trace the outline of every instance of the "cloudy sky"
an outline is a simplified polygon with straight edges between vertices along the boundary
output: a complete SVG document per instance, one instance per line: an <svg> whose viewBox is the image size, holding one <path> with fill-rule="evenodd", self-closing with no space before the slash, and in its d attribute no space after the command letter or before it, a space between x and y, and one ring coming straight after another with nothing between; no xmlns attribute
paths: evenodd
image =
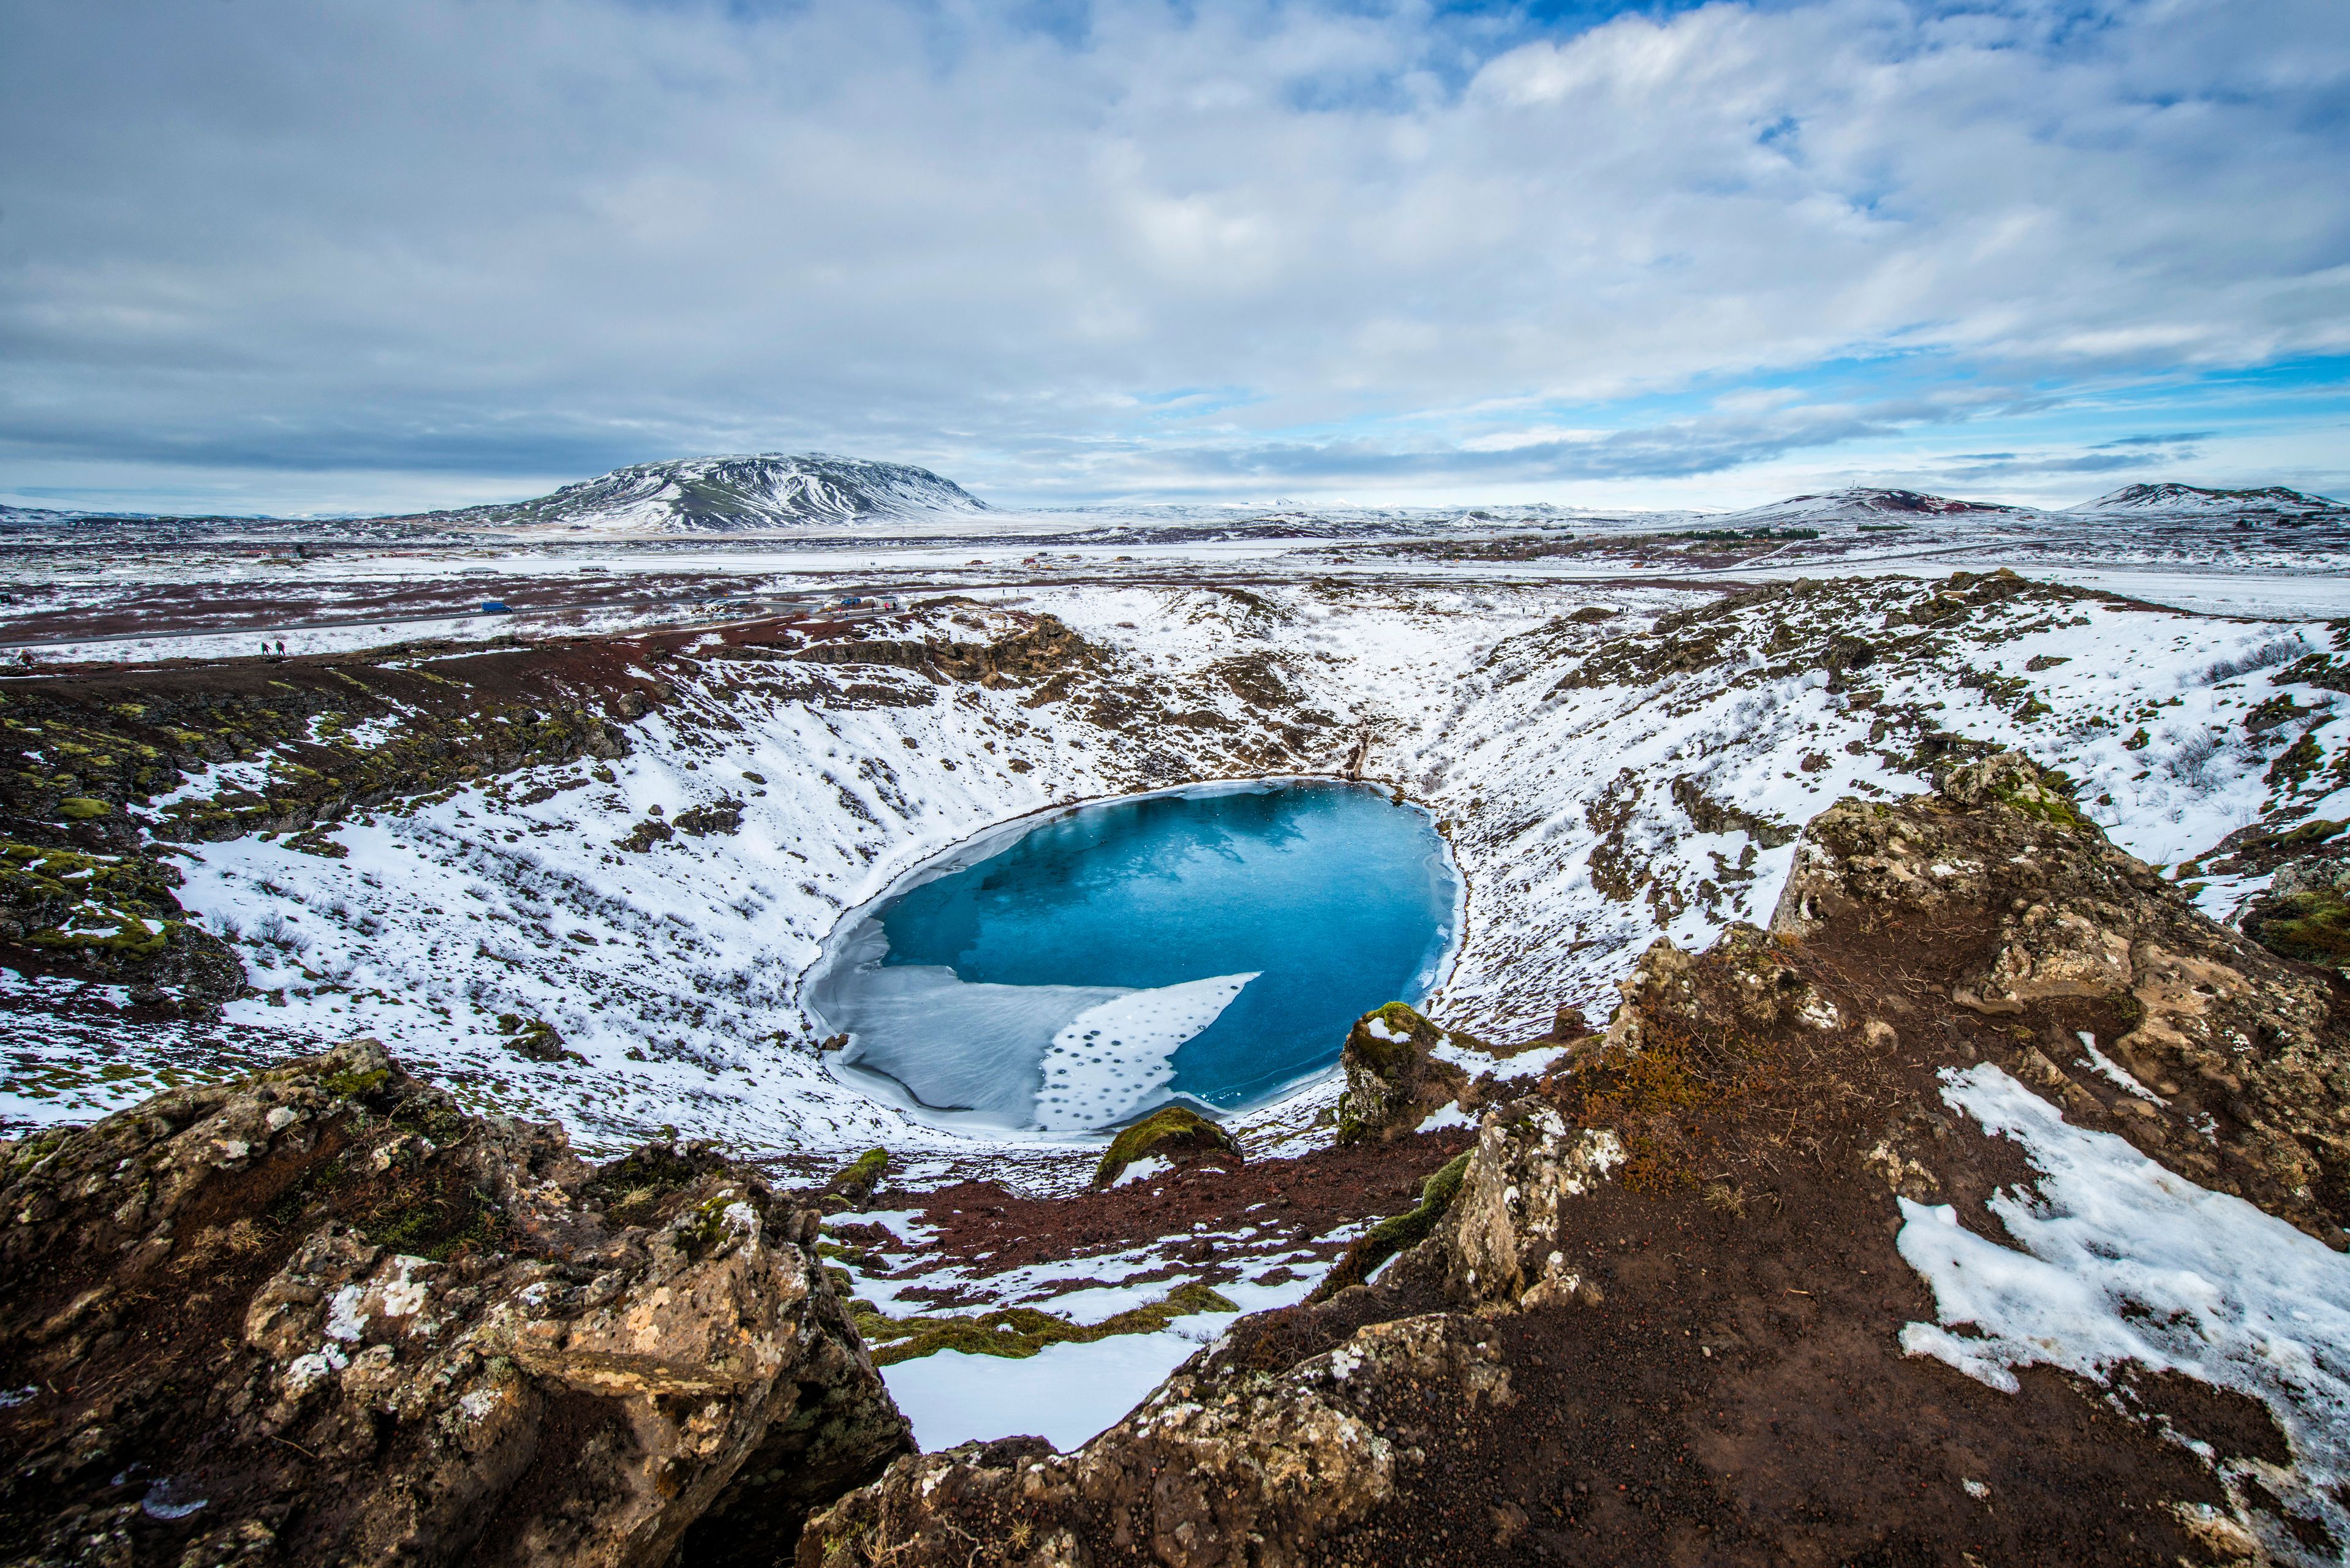
<svg viewBox="0 0 2350 1568"><path fill-rule="evenodd" d="M999 503L1055 504L1133 498L1736 505L1846 482L2064 504L2139 478L2292 484L2350 497L2350 5L2342 0L1799 0L1795 3L1449 5L1347 0L10 0L0 19L0 497L38 504L286 512L377 511L520 497L620 463L703 452L818 450L926 463Z"/></svg>

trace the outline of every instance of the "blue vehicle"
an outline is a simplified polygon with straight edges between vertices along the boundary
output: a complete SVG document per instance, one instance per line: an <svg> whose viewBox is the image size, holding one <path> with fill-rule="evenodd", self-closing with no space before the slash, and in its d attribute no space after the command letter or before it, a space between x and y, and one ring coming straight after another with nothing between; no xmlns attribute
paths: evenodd
<svg viewBox="0 0 2350 1568"><path fill-rule="evenodd" d="M480 603L479 613L487 614L506 614L511 613L508 606L502 600L484 600Z"/></svg>

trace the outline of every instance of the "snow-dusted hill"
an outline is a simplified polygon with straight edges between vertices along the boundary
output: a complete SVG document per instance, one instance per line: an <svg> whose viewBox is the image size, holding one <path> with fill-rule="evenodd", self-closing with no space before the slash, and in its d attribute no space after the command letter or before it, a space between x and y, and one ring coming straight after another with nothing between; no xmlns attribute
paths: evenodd
<svg viewBox="0 0 2350 1568"><path fill-rule="evenodd" d="M675 460L634 465L574 483L534 501L431 514L431 521L460 527L558 529L598 533L655 533L751 532L921 514L979 512L984 505L953 483L926 469L909 465L820 454L764 454Z"/></svg>
<svg viewBox="0 0 2350 1568"><path fill-rule="evenodd" d="M1705 523L1724 527L1814 525L1824 523L1862 524L1980 517L1988 520L2028 517L2030 508L1956 499L1900 489L1854 487L1828 493L1800 495L1732 513L1706 515Z"/></svg>
<svg viewBox="0 0 2350 1568"><path fill-rule="evenodd" d="M2134 483L2068 510L2068 515L2128 520L2161 518L2277 524L2289 526L2310 523L2350 524L2350 507L2329 498L2281 486L2249 489L2217 489L2176 483Z"/></svg>

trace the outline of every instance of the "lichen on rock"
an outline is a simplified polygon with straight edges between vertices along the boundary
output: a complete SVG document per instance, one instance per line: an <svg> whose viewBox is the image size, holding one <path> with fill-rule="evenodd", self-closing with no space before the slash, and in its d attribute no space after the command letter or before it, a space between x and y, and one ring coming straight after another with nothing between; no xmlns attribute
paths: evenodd
<svg viewBox="0 0 2350 1568"><path fill-rule="evenodd" d="M812 1255L816 1215L781 1201L756 1174L706 1151L658 1146L597 1171L572 1156L559 1127L471 1116L363 1040L229 1084L176 1090L11 1157L0 1186L0 1383L33 1391L1 1412L0 1541L28 1561L322 1562L665 1563L691 1527L720 1561L746 1538L771 1562L806 1513L910 1446L906 1428Z"/></svg>
<svg viewBox="0 0 2350 1568"><path fill-rule="evenodd" d="M1070 1455L1036 1440L977 1443L899 1460L884 1476L810 1521L798 1546L800 1568L922 1568L928 1564L1090 1563L1107 1557L1214 1568L1294 1563L1395 1496L1427 1452L1399 1439L1395 1414L1428 1385L1461 1388L1489 1407L1508 1407L1515 1399L1492 1330L1475 1320L1440 1314L1368 1325L1338 1346L1272 1376L1252 1369L1222 1345L1194 1356L1135 1412Z"/></svg>

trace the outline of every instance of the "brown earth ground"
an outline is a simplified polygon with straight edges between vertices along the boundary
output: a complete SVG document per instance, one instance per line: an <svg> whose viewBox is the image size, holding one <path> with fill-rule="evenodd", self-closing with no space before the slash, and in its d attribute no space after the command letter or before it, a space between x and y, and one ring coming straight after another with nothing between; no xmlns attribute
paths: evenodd
<svg viewBox="0 0 2350 1568"><path fill-rule="evenodd" d="M1023 1197L993 1181L971 1180L918 1193L881 1191L870 1205L879 1210L918 1210L920 1221L935 1231L919 1249L910 1249L881 1225L841 1215L827 1226L827 1235L857 1250L861 1266L897 1263L893 1281L954 1268L977 1276L1162 1243L1163 1266L1119 1276L1128 1284L1179 1276L1212 1285L1241 1277L1256 1257L1305 1251L1326 1261L1347 1245L1333 1234L1410 1207L1424 1179L1473 1141L1466 1129L1448 1129L1384 1144L1319 1149L1299 1157L1251 1161L1234 1169L1199 1164L1117 1187L1061 1197ZM927 1288L916 1283L899 1293L940 1309L980 1304L992 1299L979 1290ZM1243 1224L1262 1229L1243 1248L1222 1238L1186 1243L1180 1239L1198 1226L1226 1234ZM1066 1282L1070 1290L1109 1282L1080 1277Z"/></svg>

